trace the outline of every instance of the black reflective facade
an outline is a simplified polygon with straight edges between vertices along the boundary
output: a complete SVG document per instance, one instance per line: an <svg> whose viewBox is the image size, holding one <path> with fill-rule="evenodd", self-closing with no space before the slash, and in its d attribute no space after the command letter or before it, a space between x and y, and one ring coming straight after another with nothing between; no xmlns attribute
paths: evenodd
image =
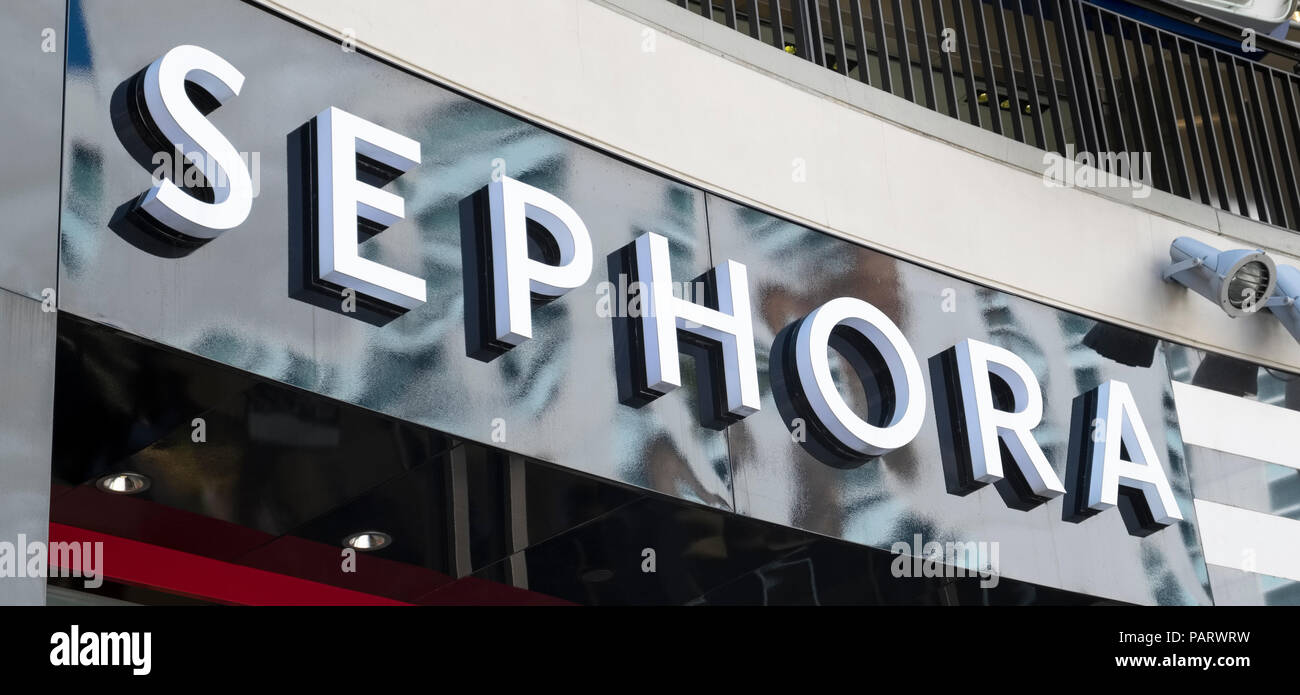
<svg viewBox="0 0 1300 695"><path fill-rule="evenodd" d="M0 193L0 379L9 394L0 406L6 468L0 479L0 531L112 539L146 557L192 557L243 577L275 577L337 603L589 605L931 605L1300 603L1296 582L1207 564L1196 509L1203 500L1291 519L1300 518L1295 469L1184 443L1179 425L1175 381L1300 411L1300 381L1293 375L1174 344L960 279L794 223L636 165L492 107L243 0L138 0L129 6L76 0L27 0L0 19L7 93L25 93L29 102L6 101ZM847 457L811 420L790 356L793 332L810 312L838 297L864 299L896 323L922 365L925 405L921 432L906 445L876 458ZM189 97L249 163L255 195L248 220L206 242L179 237L129 212L155 179L178 176L154 157L166 151L140 110L142 70L181 43L201 46L230 62L247 78L240 93L218 105L198 88ZM619 316L632 296L628 245L649 231L668 239L673 279L716 307L710 270L728 259L746 266L762 408L748 417L719 418L717 355L683 340L682 387L654 399L638 392L635 324ZM402 174L362 157L357 176L405 200L405 218L385 229L362 227L359 255L426 281L427 302L407 311L363 298L356 313L315 268L315 117L332 106L420 142L421 163ZM534 337L511 349L485 344L484 187L503 174L554 195L580 214L594 242L594 269L584 285L532 309ZM1033 435L1068 494L1048 501L1027 495L1022 477L984 486L969 480L951 350L966 338L1005 348L1028 363L1043 393L1043 416ZM1129 507L1084 515L1077 508L1092 392L1110 379L1127 383L1183 518L1170 526L1137 528ZM896 404L880 354L840 332L828 354L839 394L875 425ZM159 574L112 571L96 597L138 603L258 603L243 592L189 592ZM929 543L994 547L997 582L976 572L988 558L950 555L925 575L920 558ZM340 565L340 552L359 531L385 533L386 545ZM149 487L132 496L107 493L102 482L123 472L141 475ZM40 602L36 584L0 585L0 603ZM78 582L50 579L51 602L80 600ZM531 257L553 263L556 250L530 232ZM1011 392L996 380L994 397L1004 406Z"/></svg>
<svg viewBox="0 0 1300 695"><path fill-rule="evenodd" d="M1005 578L1126 603L1211 603L1162 349L1139 367L1104 358L1084 341L1096 322L928 270L727 201L627 163L423 80L253 6L235 2L143 2L128 15L104 3L70 2L58 307L66 315L61 363L114 377L98 385L105 394L154 390L144 402L119 403L97 436L58 445L55 474L76 496L93 476L123 465L176 481L156 485L155 501L271 535L300 533L319 542L336 542L355 490L370 490L372 508L426 509L434 519L449 484L435 464L476 443L617 484L608 495L633 497L609 528L630 528L680 516L671 526L779 524L757 535L804 531L887 552L899 541L981 541L1002 544L1001 571ZM836 295L870 301L900 326L924 363L968 337L1005 347L1028 360L1044 389L1045 420L1035 433L1055 470L1065 480L1076 398L1111 378L1130 384L1186 520L1146 537L1131 536L1116 510L1079 521L1063 511L1063 500L1013 509L993 487L954 495L944 467L953 450L941 400L947 384L928 373L926 423L913 443L882 458L849 466L827 465L793 440L774 359L782 330ZM708 380L692 358L682 357L686 387L640 406L619 397L616 324L597 310L617 252L646 231L669 238L674 278L688 282L726 258L748 266L764 408L729 428L708 427L697 396ZM123 125L123 106L141 69L181 40L220 54L247 76L243 91L207 116L250 160L256 194L248 221L200 246L170 251L120 224L122 212L150 185L152 173ZM361 243L362 256L427 280L428 302L395 318L367 320L304 292L307 222L304 153L313 117L332 105L420 141L423 162L387 187L406 200L406 219ZM597 264L587 284L534 311L534 338L491 361L476 359L466 334L476 275L466 264L467 208L496 172L556 194L579 213L593 236ZM577 557L562 544L532 546L490 541L465 558L431 540L399 560L452 576L498 571L520 552L531 578L567 576ZM168 357L131 358L127 347L86 352L99 339L95 324L233 368L248 376L187 381L169 376ZM257 434L257 412L282 407L264 379L382 416L385 426L347 425L350 408L308 404ZM192 475L156 454L188 439L196 407L206 415L210 448L233 447L226 465L191 463ZM753 595L718 590L728 579L720 574L682 588L637 589L612 600L674 603ZM641 541L596 526L578 535L618 556L590 566L588 580L614 564L640 561ZM85 403L71 394L83 380L60 372L60 419ZM321 441L320 456L277 452L275 437ZM561 584L543 591L583 603L607 600ZM851 401L871 412L870 391L843 377ZM740 563L752 572L781 558L761 553ZM210 477L232 465L239 487ZM131 362L90 370L91 361L120 359ZM358 456L384 462L361 468ZM391 523L419 527L418 518Z"/></svg>
<svg viewBox="0 0 1300 695"><path fill-rule="evenodd" d="M896 579L890 570L901 556L628 487L443 435L153 344L99 325L66 316L60 323L51 522L419 605L501 604L518 605L1094 605L1112 601L1004 578L992 585L976 576ZM338 541L363 528L385 529L393 539L388 549L359 556L355 572L341 571ZM111 580L94 592L97 597L154 604L196 601ZM94 486L105 475L125 471L145 473L153 485L131 497L108 495ZM69 591L84 591L75 580L50 580ZM194 418L205 421L204 441L195 441Z"/></svg>

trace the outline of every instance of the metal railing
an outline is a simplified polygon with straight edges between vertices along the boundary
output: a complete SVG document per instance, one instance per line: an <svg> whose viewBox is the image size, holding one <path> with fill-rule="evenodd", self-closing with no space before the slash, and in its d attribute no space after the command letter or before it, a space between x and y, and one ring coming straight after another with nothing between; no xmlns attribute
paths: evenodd
<svg viewBox="0 0 1300 695"><path fill-rule="evenodd" d="M1263 37L1251 37L1278 67L1251 59L1261 54L1227 52L1080 0L668 0L793 54L947 115L1068 158L1091 152L1094 162L1111 155L1139 156L1150 163L1142 182L1165 191L1230 212L1300 231L1300 190L1294 165L1300 161L1300 114L1295 69L1300 56L1291 45ZM1209 22L1197 26L1221 32L1241 30Z"/></svg>

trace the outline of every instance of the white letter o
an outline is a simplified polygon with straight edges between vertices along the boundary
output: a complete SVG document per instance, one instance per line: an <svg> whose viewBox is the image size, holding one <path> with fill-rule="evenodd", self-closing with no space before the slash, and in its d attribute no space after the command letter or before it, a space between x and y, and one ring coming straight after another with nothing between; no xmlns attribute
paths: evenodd
<svg viewBox="0 0 1300 695"><path fill-rule="evenodd" d="M840 297L826 303L809 314L800 324L794 346L798 381L814 416L841 446L867 457L881 456L908 444L917 436L924 421L926 400L921 367L911 347L895 324L871 303L854 298ZM871 343L884 359L895 395L894 407L888 423L882 427L872 425L858 416L843 398L835 385L827 352L832 331L841 326L853 330Z"/></svg>

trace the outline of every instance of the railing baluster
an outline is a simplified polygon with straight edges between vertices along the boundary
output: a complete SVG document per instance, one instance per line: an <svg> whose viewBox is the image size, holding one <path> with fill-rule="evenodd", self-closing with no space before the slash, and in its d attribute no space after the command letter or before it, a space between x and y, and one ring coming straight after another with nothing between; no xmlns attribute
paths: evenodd
<svg viewBox="0 0 1300 695"><path fill-rule="evenodd" d="M1058 45L1061 54L1063 74L1068 88L1073 125L1072 132L1080 151L1091 151L1096 134L1092 130L1089 100L1084 92L1087 83L1081 80L1081 71L1076 51L1070 49L1074 45L1071 18L1072 13L1070 0L1043 0L1055 8L1056 16L1054 23L1056 30ZM1065 148L1069 143L1062 143L1062 154L1066 156Z"/></svg>
<svg viewBox="0 0 1300 695"><path fill-rule="evenodd" d="M1048 149L1037 80L1034 69L1030 39L1025 18L1026 11L1023 0L1012 0L1015 11L1016 24L1024 70L1028 80L1027 93L1030 104L1030 113L1037 146L1043 149Z"/></svg>
<svg viewBox="0 0 1300 695"><path fill-rule="evenodd" d="M772 31L772 42L773 46L785 51L785 29L782 16L782 10L780 0L769 0L768 4L770 17L769 21Z"/></svg>
<svg viewBox="0 0 1300 695"><path fill-rule="evenodd" d="M1136 146L1138 154L1149 152L1146 131L1138 104L1132 66L1122 19L1119 15L1107 12L1114 26L1115 31L1114 38L1119 60L1123 68L1122 73L1126 93L1128 97L1129 119L1133 126L1130 130L1130 136L1135 136L1136 140L1132 144ZM1115 105L1118 107L1118 98Z"/></svg>
<svg viewBox="0 0 1300 695"><path fill-rule="evenodd" d="M903 97L910 101L916 102L913 80L911 56L907 34L906 24L904 20L903 0L893 0L893 16L896 42L897 46L903 91Z"/></svg>
<svg viewBox="0 0 1300 695"><path fill-rule="evenodd" d="M813 61L824 67L830 67L829 62L825 53L824 34L822 27L818 0L802 0L807 24L807 30L813 52Z"/></svg>
<svg viewBox="0 0 1300 695"><path fill-rule="evenodd" d="M713 19L713 9L711 0L700 0L700 15L711 20Z"/></svg>
<svg viewBox="0 0 1300 695"><path fill-rule="evenodd" d="M727 26L735 31L738 27L737 22L737 13L735 0L724 0L724 21Z"/></svg>
<svg viewBox="0 0 1300 695"><path fill-rule="evenodd" d="M1256 120L1256 128L1260 138L1262 154L1261 162L1268 161L1269 167L1265 169L1266 179L1266 191L1271 194L1270 203L1274 208L1275 214L1269 221L1280 226L1288 226L1288 212L1282 198L1280 182L1281 176L1277 166L1278 162L1274 155L1276 151L1273 145L1264 116L1264 104L1257 85L1256 72L1260 69L1253 64L1246 64L1251 103L1255 106L1252 110ZM1272 177L1267 177L1270 172Z"/></svg>
<svg viewBox="0 0 1300 695"><path fill-rule="evenodd" d="M1202 110L1210 161L1215 179L1215 191L1219 197L1219 207L1225 210L1230 210L1227 189L1225 183L1225 173L1217 138L1217 133L1203 73L1200 63L1200 55L1202 47L1196 44L1192 44L1192 52L1190 56L1194 68L1193 73L1196 88L1200 95L1200 105Z"/></svg>
<svg viewBox="0 0 1300 695"><path fill-rule="evenodd" d="M956 85L950 52L942 49L942 43L939 52L944 82L944 92L948 107L948 115L953 118L960 119L960 112L957 103ZM942 31L948 28L943 6L943 0L933 0L933 7L935 20L942 36Z"/></svg>
<svg viewBox="0 0 1300 695"><path fill-rule="evenodd" d="M1300 156L1300 109L1297 109L1297 104L1293 89L1295 81L1291 76L1284 73L1278 75L1282 82L1283 91L1287 108L1287 115L1286 122L1291 125L1292 143L1296 148ZM1288 163L1288 171L1293 167Z"/></svg>
<svg viewBox="0 0 1300 695"><path fill-rule="evenodd" d="M1079 67L1082 72L1081 83L1088 105L1092 129L1094 152L1099 155L1113 149L1106 124L1104 104L1101 100L1101 88L1097 80L1095 65L1083 3L1069 0L1074 9L1070 20L1074 28L1074 39L1079 60Z"/></svg>
<svg viewBox="0 0 1300 695"><path fill-rule="evenodd" d="M1223 184L1223 162L1219 154L1218 141L1214 124L1214 115L1210 110L1209 94L1205 90L1205 76L1201 71L1201 46L1191 42L1187 47L1191 49L1187 57L1192 63L1192 85L1200 96L1201 123L1205 128L1205 160L1210 162L1205 175L1214 174L1214 191L1218 195L1219 207L1227 210L1227 189ZM1210 184L1206 182L1206 189Z"/></svg>
<svg viewBox="0 0 1300 695"><path fill-rule="evenodd" d="M1281 105L1277 95L1274 75L1272 70L1263 70L1263 76L1266 81L1267 87L1265 94L1269 104L1269 112L1273 117L1274 132L1278 141L1277 148L1280 155L1280 160L1279 164L1284 175L1286 186L1287 201L1291 203L1289 220L1294 222L1300 214L1300 190L1297 186L1297 181L1292 158L1285 125L1282 120ZM1272 158L1277 161L1279 157Z"/></svg>
<svg viewBox="0 0 1300 695"><path fill-rule="evenodd" d="M979 35L981 48L982 71L985 84L985 90L990 110L993 131L998 134L1003 134L1003 127L1000 109L1000 102L991 49L983 8L983 1L974 3L974 9L976 20L976 30Z"/></svg>
<svg viewBox="0 0 1300 695"><path fill-rule="evenodd" d="M1055 138L1055 148L1043 148L1063 154L1065 141L1064 125L1062 119L1061 100L1058 91L1046 26L1047 18L1040 0L1022 0L1022 7L1027 1L1035 8L1037 20L1035 24L1040 61L1043 68L1043 74L1047 84L1053 128L1053 134Z"/></svg>
<svg viewBox="0 0 1300 695"><path fill-rule="evenodd" d="M1182 104L1186 129L1190 146L1190 152L1198 186L1199 202L1211 204L1204 159L1199 136L1199 130L1196 125L1196 115L1186 74L1186 68L1183 61L1183 38L1172 36L1173 49L1172 56L1174 58L1176 70L1175 75Z"/></svg>
<svg viewBox="0 0 1300 695"><path fill-rule="evenodd" d="M1210 50L1208 57L1211 77L1210 81L1216 95L1224 138L1226 152L1233 180L1233 188L1236 195L1236 214L1248 215L1248 197L1245 187L1245 178L1236 144L1236 132L1232 125L1231 111L1223 83L1216 51ZM1224 209L1230 209L1225 204Z"/></svg>
<svg viewBox="0 0 1300 695"><path fill-rule="evenodd" d="M1009 110L1013 126L1012 131L1015 139L1023 143L1026 142L1022 111L1020 107L1019 90L1006 21L1003 0L991 0L995 17L995 24L999 45L999 54L1003 63L1004 73L1009 92L1008 99ZM1000 109L1000 102L994 107Z"/></svg>
<svg viewBox="0 0 1300 695"><path fill-rule="evenodd" d="M888 49L888 41L884 21L882 0L873 0L873 23L877 45L877 53L880 66L881 78L881 87L884 91L892 93L892 74Z"/></svg>
<svg viewBox="0 0 1300 695"><path fill-rule="evenodd" d="M848 75L848 63L843 24L843 18L839 0L829 0L832 28L832 37L836 54L836 61L831 67L841 74Z"/></svg>
<svg viewBox="0 0 1300 695"><path fill-rule="evenodd" d="M1265 188L1263 172L1259 159L1260 155L1254 133L1255 127L1247 111L1247 102L1240 81L1238 60L1234 55L1225 59L1228 74L1236 105L1240 123L1243 130L1243 145L1251 178L1255 216L1259 220L1267 222L1272 218L1272 211Z"/></svg>
<svg viewBox="0 0 1300 695"><path fill-rule="evenodd" d="M756 40L762 40L761 25L758 0L748 0L747 10L749 35Z"/></svg>
<svg viewBox="0 0 1300 695"><path fill-rule="evenodd" d="M1178 158L1177 169L1182 186L1180 195L1192 199L1191 185L1186 151L1183 145L1183 140L1177 129L1178 117L1175 104L1175 98L1168 72L1168 63L1164 46L1164 31L1153 29L1153 51L1159 70L1162 88L1166 97L1165 103L1172 128L1171 137L1177 151ZM1173 54L1174 61L1178 62L1178 57Z"/></svg>
<svg viewBox="0 0 1300 695"><path fill-rule="evenodd" d="M1144 82L1146 86L1147 104L1150 108L1151 124L1154 131L1154 138L1148 142L1154 149L1153 155L1157 155L1159 165L1162 179L1153 179L1158 187L1170 192L1174 191L1167 155L1163 129L1156 99L1156 86L1153 81L1150 65L1145 47L1144 28L1139 22L1129 20L1135 35L1135 44ZM1153 48L1154 55L1159 58L1161 54L1158 48ZM1162 180L1164 185L1160 186Z"/></svg>
<svg viewBox="0 0 1300 695"><path fill-rule="evenodd" d="M1119 107L1118 87L1114 78L1114 71L1106 38L1107 34L1106 27L1101 11L1095 6L1090 6L1095 26L1095 40L1102 70L1105 78L1104 84L1106 88L1110 103L1119 147L1115 147L1115 142L1107 138L1107 150L1111 152L1128 152L1130 149ZM1105 115L1105 109L1100 88L1097 93L1099 107L1104 123Z"/></svg>
<svg viewBox="0 0 1300 695"><path fill-rule="evenodd" d="M982 118L978 101L978 90L975 79L975 71L963 5L964 0L954 0L954 16L959 44L959 48L963 63L963 79L966 89L966 99L970 122L978 127L983 127Z"/></svg>
<svg viewBox="0 0 1300 695"><path fill-rule="evenodd" d="M856 49L859 80L869 85L874 86L871 79L870 62L870 56L867 44L867 36L861 8L861 0L848 0L850 4L852 24Z"/></svg>
<svg viewBox="0 0 1300 695"><path fill-rule="evenodd" d="M934 87L934 79L933 66L930 53L930 38L928 33L924 16L923 0L913 0L914 27L913 31L918 49L924 96L927 100L926 106L934 110L938 110L938 103Z"/></svg>
<svg viewBox="0 0 1300 695"><path fill-rule="evenodd" d="M811 50L807 17L807 6L805 0L793 0L794 4L793 14L794 54L799 57L816 63L815 55Z"/></svg>

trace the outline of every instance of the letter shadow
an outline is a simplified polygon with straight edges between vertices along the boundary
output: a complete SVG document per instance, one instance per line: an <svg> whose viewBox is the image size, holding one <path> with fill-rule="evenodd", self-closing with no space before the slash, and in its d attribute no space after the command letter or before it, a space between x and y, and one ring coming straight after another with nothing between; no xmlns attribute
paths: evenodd
<svg viewBox="0 0 1300 695"><path fill-rule="evenodd" d="M488 185L484 186L459 202L463 293L465 303L466 335L466 356L489 363L509 351L514 345L495 339L494 333L496 300ZM551 265L559 265L561 261L560 248L545 228L532 219L526 219L528 257L532 260ZM555 301L555 297L530 292L530 304L533 309Z"/></svg>
<svg viewBox="0 0 1300 695"><path fill-rule="evenodd" d="M679 329L677 333L679 350L690 358L691 365L682 369L683 388L694 386L696 397L694 404L701 427L720 431L742 419L726 411L725 373L722 344ZM615 368L620 403L640 409L664 394L649 387L645 369L645 346L641 316L633 316L624 308L631 303L631 297L619 297L615 302L611 326L615 356ZM626 287L638 282L635 259L635 241L606 256L610 284L620 288L619 275L627 277ZM712 269L694 279L692 286L701 286L704 292L704 305L716 310L718 306L716 276ZM646 303L638 302L643 310Z"/></svg>
<svg viewBox="0 0 1300 695"><path fill-rule="evenodd" d="M802 321L792 323L781 330L774 339L769 356L769 379L772 389L773 398L783 422L793 435L796 429L795 419L803 420L803 437L797 441L806 452L825 465L846 470L856 468L879 457L866 456L843 447L831 435L814 414L797 375L797 369L794 353L794 342ZM831 341L843 358L847 360L868 391L878 391L871 366L863 355L863 346L850 346L837 340L841 337L833 333ZM888 399L881 399L875 411L880 412L884 407L892 408L892 393Z"/></svg>
<svg viewBox="0 0 1300 695"><path fill-rule="evenodd" d="M354 290L350 300L345 294L343 287L320 279L319 272L317 200L316 189L317 174L315 164L316 122L314 118L288 135L286 140L288 192L288 295L292 298L376 326L383 326L405 313L405 309L375 299ZM362 239L369 238L376 231L359 224L358 233ZM376 185L383 184L381 176L366 182ZM363 178L364 163L358 163L359 178Z"/></svg>
<svg viewBox="0 0 1300 695"><path fill-rule="evenodd" d="M1066 480L1066 492L1061 520L1072 523L1079 523L1100 513L1088 507L1087 499L1090 480L1093 472L1091 464L1096 445L1092 436L1092 424L1097 417L1098 396L1096 388L1073 399ZM1120 486L1116 505L1129 534L1138 537L1148 536L1166 527L1156 522L1144 496L1135 488ZM1128 448L1121 442L1121 457L1129 461Z"/></svg>
<svg viewBox="0 0 1300 695"><path fill-rule="evenodd" d="M490 213L488 199L488 188L485 186L459 202L459 212L462 260L462 279L466 328L465 332L466 356L485 362L491 362L509 350L513 346L492 339L493 318L491 313L495 300L491 261Z"/></svg>
<svg viewBox="0 0 1300 695"><path fill-rule="evenodd" d="M964 497L984 487L988 484L974 479L970 447L970 434L965 422L963 397L958 377L956 348L952 347L928 359L928 363L931 379L933 400L947 493ZM999 447L1004 477L993 484L995 489L1008 507L1023 511L1031 510L1047 502L1048 498L1034 494L1006 445L999 439ZM1014 396L1009 386L998 375L990 374L994 405L999 409L1014 409Z"/></svg>
<svg viewBox="0 0 1300 695"><path fill-rule="evenodd" d="M168 178L197 199L209 203L214 200L214 192L200 169L196 168L163 136L143 105L144 101L141 85L146 68L119 84L110 98L110 114L115 134L125 150L142 168L152 174L161 168ZM167 258L184 257L204 245L209 240L195 238L173 230L139 207L149 189L145 189L137 197L118 205L108 224L109 228L130 244L152 255ZM198 110L206 116L220 104L204 90L193 83L186 82L186 91ZM165 155L163 162L172 164L167 166L153 162L156 155ZM179 161L183 167L178 183L174 167ZM185 184L195 177L200 181L198 186Z"/></svg>

